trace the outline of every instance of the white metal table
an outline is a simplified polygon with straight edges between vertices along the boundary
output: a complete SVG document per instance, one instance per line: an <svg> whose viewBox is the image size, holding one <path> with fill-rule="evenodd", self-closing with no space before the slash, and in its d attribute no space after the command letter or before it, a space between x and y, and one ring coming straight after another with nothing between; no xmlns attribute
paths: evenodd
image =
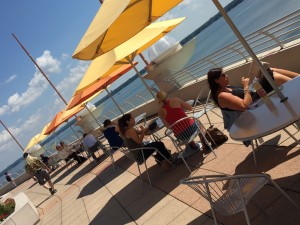
<svg viewBox="0 0 300 225"><path fill-rule="evenodd" d="M229 133L231 138L238 141L243 141L248 140L255 139L271 134L280 130L296 122L300 119L300 77L297 77L292 80L285 83L282 87L282 93L288 98L285 102L280 102L280 99L277 94L272 94L269 99L266 103L258 104L255 108L255 105L250 109L242 113L232 126ZM292 137L299 143L298 140L291 136Z"/></svg>

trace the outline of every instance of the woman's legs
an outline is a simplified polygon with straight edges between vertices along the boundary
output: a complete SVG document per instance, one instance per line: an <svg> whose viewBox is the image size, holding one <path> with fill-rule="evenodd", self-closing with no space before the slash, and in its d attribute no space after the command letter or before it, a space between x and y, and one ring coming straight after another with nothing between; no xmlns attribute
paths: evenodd
<svg viewBox="0 0 300 225"><path fill-rule="evenodd" d="M277 85L279 86L292 79L298 76L299 76L299 74L294 72L282 69L275 68L271 68L273 71L274 79Z"/></svg>
<svg viewBox="0 0 300 225"><path fill-rule="evenodd" d="M292 79L300 75L300 74L295 72L283 69L275 68L271 68L271 70L273 70L275 72L279 73L288 77Z"/></svg>
<svg viewBox="0 0 300 225"><path fill-rule="evenodd" d="M147 147L151 147L155 148L164 156L165 156L168 160L171 156L170 152L166 148L163 142L152 142L144 146ZM164 159L158 152L157 158L158 160L163 161Z"/></svg>

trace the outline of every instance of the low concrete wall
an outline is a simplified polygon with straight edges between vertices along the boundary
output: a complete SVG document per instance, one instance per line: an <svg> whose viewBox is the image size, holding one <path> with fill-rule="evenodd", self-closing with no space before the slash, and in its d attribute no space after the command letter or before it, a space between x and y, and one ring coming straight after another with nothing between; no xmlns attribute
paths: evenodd
<svg viewBox="0 0 300 225"><path fill-rule="evenodd" d="M31 178L29 174L25 173L22 174L18 177L15 179L16 184L18 185ZM5 195L3 194L7 193L13 189L14 187L12 183L7 183L7 184L3 186L0 190L0 195Z"/></svg>
<svg viewBox="0 0 300 225"><path fill-rule="evenodd" d="M15 210L9 217L4 220L1 224L6 225L31 225L35 224L39 222L39 216L38 212L36 208L26 195L22 192L15 196L14 198L16 205Z"/></svg>

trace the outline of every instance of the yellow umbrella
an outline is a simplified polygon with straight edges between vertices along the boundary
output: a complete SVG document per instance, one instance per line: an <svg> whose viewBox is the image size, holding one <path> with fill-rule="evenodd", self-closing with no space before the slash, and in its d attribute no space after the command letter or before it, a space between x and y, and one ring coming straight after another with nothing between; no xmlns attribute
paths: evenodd
<svg viewBox="0 0 300 225"><path fill-rule="evenodd" d="M153 23L144 29L133 37L128 40L114 49L105 54L94 59L77 88L76 89L75 94L90 86L101 78L105 77L115 70L121 66L120 64L126 64L130 63L141 78L139 73L133 64L133 60L136 54L138 54L142 52L152 45L182 22L186 18L180 18L171 20ZM142 80L144 83L146 85L144 81Z"/></svg>
<svg viewBox="0 0 300 225"><path fill-rule="evenodd" d="M50 123L48 123L39 134L35 135L29 142L24 150L24 152L26 152L33 146L37 144L47 137L49 135L44 135L44 133L48 127Z"/></svg>
<svg viewBox="0 0 300 225"><path fill-rule="evenodd" d="M38 134L36 135L30 140L28 144L24 150L24 152L27 152L28 150L29 149L33 146L37 144L38 143L37 140L40 135L41 134Z"/></svg>
<svg viewBox="0 0 300 225"><path fill-rule="evenodd" d="M182 0L128 0L105 0L77 47L73 54L73 58L85 60L91 60L113 49L135 35L147 26L170 10L181 2Z"/></svg>

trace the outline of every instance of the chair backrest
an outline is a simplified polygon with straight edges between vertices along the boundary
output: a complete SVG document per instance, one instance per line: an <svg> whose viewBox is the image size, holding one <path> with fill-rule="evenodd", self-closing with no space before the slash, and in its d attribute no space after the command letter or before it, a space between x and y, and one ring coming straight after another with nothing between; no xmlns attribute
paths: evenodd
<svg viewBox="0 0 300 225"><path fill-rule="evenodd" d="M202 176L192 177L181 180L181 184L186 184L210 202L212 207L216 210L223 215L230 215L235 214L243 210L243 206L247 204L251 198L255 195L255 193L261 189L268 181L267 175L263 174L251 175L238 175L232 176L220 175L216 175Z"/></svg>
<svg viewBox="0 0 300 225"><path fill-rule="evenodd" d="M207 111L211 110L213 108L217 107L214 102L211 98L211 91L209 91L207 97L205 98L203 98L203 94L205 90L206 89L204 89L200 91L194 102L193 107L193 114L194 114L198 111L204 110Z"/></svg>
<svg viewBox="0 0 300 225"><path fill-rule="evenodd" d="M193 117L185 117L177 121L168 128L166 129L165 134L165 135L170 137L173 141L176 141L178 145L185 145L189 143L195 139L198 135L200 131L200 124L198 120Z"/></svg>

